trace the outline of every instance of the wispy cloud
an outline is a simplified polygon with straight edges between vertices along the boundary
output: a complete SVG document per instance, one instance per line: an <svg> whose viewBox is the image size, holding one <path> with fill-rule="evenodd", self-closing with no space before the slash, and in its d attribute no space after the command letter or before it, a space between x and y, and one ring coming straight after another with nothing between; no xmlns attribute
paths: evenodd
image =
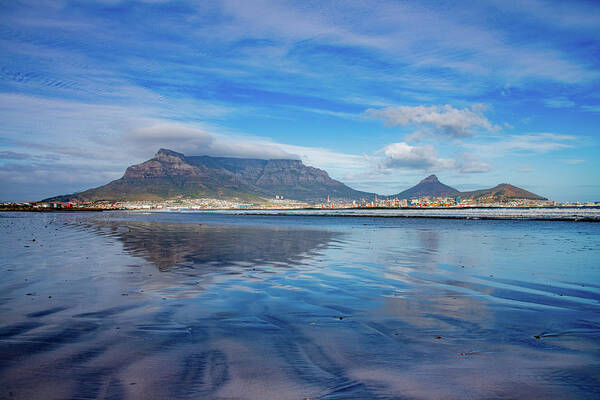
<svg viewBox="0 0 600 400"><path fill-rule="evenodd" d="M466 148L482 157L494 158L506 156L508 154L523 154L528 155L533 154L546 153L559 150L575 148L577 137L572 135L568 135L549 133L530 133L532 134L509 135L499 140L483 143L466 143L462 145Z"/></svg>
<svg viewBox="0 0 600 400"><path fill-rule="evenodd" d="M572 101L564 97L558 97L554 98L545 99L544 104L549 107L554 108L570 108L576 106L575 102Z"/></svg>
<svg viewBox="0 0 600 400"><path fill-rule="evenodd" d="M271 159L272 158L287 158L298 159L298 155L284 151L280 146L265 139L252 138L220 134L211 132L205 129L174 122L157 121L152 125L135 128L122 134L120 141L123 145L147 153L162 147L167 148L190 155L204 155L238 157Z"/></svg>
<svg viewBox="0 0 600 400"><path fill-rule="evenodd" d="M581 164L585 162L585 160L581 159L562 159L561 161L564 163L571 165L576 165Z"/></svg>
<svg viewBox="0 0 600 400"><path fill-rule="evenodd" d="M600 105L584 105L580 107L585 111L589 112L600 113Z"/></svg>
<svg viewBox="0 0 600 400"><path fill-rule="evenodd" d="M457 109L449 105L438 105L434 106L400 106L377 109L368 109L365 113L368 117L382 120L390 126L411 126L431 128L431 133L434 134L459 138L473 136L477 130L492 132L499 130L500 128L492 124L483 114L486 106L480 105L475 105L470 108Z"/></svg>
<svg viewBox="0 0 600 400"><path fill-rule="evenodd" d="M48 161L55 160L59 160L61 157L54 155L38 155L29 153L25 153L9 151L0 151L0 160L37 160L35 161L43 160Z"/></svg>

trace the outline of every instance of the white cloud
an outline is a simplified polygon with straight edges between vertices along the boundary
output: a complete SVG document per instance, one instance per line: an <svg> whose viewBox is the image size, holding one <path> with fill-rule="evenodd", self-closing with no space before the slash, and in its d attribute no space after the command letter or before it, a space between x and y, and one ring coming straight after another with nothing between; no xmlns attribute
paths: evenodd
<svg viewBox="0 0 600 400"><path fill-rule="evenodd" d="M491 171L490 165L469 154L464 153L459 155L455 158L444 158L439 156L436 149L430 145L417 146L402 142L398 142L387 145L376 153L384 156L371 158L371 162L375 165L378 173L388 173L398 170L428 172L432 172L448 170L453 170L463 174L479 173Z"/></svg>
<svg viewBox="0 0 600 400"><path fill-rule="evenodd" d="M430 133L460 138L474 136L477 130L492 132L499 130L499 128L491 123L483 114L485 107L482 105L475 105L470 108L458 109L448 105L444 105L422 106L402 106L390 107L379 109L369 109L365 112L368 117L382 120L390 126L405 126L409 125L434 129ZM422 136L424 131L419 131L416 136Z"/></svg>
<svg viewBox="0 0 600 400"><path fill-rule="evenodd" d="M261 138L235 136L212 132L204 128L180 123L165 121L156 121L152 125L136 128L123 134L122 141L129 146L147 154L160 148L168 148L189 155L205 155L252 158L286 158L299 159L298 155L283 150L280 145Z"/></svg>
<svg viewBox="0 0 600 400"><path fill-rule="evenodd" d="M451 169L455 167L455 161L439 157L435 148L429 145L419 146L413 146L403 142L389 144L379 151L386 156L381 160L380 165L382 169L407 169L429 171L433 171L445 169Z"/></svg>

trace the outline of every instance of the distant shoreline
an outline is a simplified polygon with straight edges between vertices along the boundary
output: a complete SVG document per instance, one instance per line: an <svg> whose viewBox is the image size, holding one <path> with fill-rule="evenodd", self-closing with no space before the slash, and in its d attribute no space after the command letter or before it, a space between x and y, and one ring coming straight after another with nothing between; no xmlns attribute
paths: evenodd
<svg viewBox="0 0 600 400"><path fill-rule="evenodd" d="M266 216L269 217L288 217L292 216L299 217L323 217L346 218L390 218L401 218L408 219L412 218L427 219L440 219L463 220L487 220L510 221L552 221L575 222L600 222L600 218L580 217L571 218L527 217L508 217L501 216L497 217L485 216L451 216L429 215L354 215L342 214L338 215L328 214L305 214L283 213L274 214L254 213L238 213L237 215Z"/></svg>
<svg viewBox="0 0 600 400"><path fill-rule="evenodd" d="M503 207L493 207L487 208L480 207L476 208L423 208L389 209L319 209L308 208L294 210L284 209L277 210L271 209L265 210L165 210L156 212L170 213L199 213L214 214L265 216L282 217L340 217L349 218L353 217L368 218L421 218L467 220L503 220L526 221L566 221L589 222L600 222L600 207L588 207L560 208L550 207L546 208L534 207L509 208Z"/></svg>
<svg viewBox="0 0 600 400"><path fill-rule="evenodd" d="M16 207L0 208L0 211L11 212L46 212L50 213L63 212L83 212L87 211L96 212L102 211L117 212L129 212L136 213L140 212L161 213L190 213L221 214L237 216L303 217L384 218L401 218L469 220L544 221L600 222L600 206L559 207L513 207L481 206L479 207L433 207L421 208L417 207L395 208L376 207L364 208L317 208L279 209L268 208L262 209L192 209L188 208L152 209L113 209L91 208L23 208Z"/></svg>
<svg viewBox="0 0 600 400"><path fill-rule="evenodd" d="M99 212L106 211L105 209L97 208L59 208L61 209L55 208L0 208L0 212L47 212L51 213L62 212L84 212L88 211L95 212Z"/></svg>

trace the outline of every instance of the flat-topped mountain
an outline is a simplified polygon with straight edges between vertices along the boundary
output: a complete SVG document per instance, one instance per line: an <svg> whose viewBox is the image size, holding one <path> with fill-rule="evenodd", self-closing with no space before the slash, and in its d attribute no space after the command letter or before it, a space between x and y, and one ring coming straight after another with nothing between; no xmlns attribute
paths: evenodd
<svg viewBox="0 0 600 400"><path fill-rule="evenodd" d="M91 201L106 200L110 201L159 200L174 198L215 198L249 200L258 200L262 198L271 198L277 195L290 199L305 201L322 201L328 197L347 200L372 199L374 194L355 190L332 178L325 171L305 165L300 160L284 159L255 159L203 156L188 156L166 149L160 149L153 158L145 162L128 167L123 177L102 186L71 195L59 196L46 201Z"/></svg>
<svg viewBox="0 0 600 400"><path fill-rule="evenodd" d="M503 202L517 199L534 200L546 200L548 199L518 187L504 183L490 189L479 190L461 193L460 196L464 199L471 199L482 203L491 202Z"/></svg>
<svg viewBox="0 0 600 400"><path fill-rule="evenodd" d="M451 197L459 195L459 191L440 182L436 176L437 175L431 175L420 181L417 185L390 197L396 197L400 199L409 199L425 197Z"/></svg>

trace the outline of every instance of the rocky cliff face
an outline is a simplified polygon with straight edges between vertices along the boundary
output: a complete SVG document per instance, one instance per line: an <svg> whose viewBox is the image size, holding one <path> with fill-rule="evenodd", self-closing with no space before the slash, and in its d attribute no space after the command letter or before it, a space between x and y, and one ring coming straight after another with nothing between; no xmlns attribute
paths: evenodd
<svg viewBox="0 0 600 400"><path fill-rule="evenodd" d="M277 195L290 199L305 201L320 201L329 197L351 200L363 198L371 199L375 195L354 190L338 181L331 179L325 171L304 165L300 160L269 160L200 156L187 157L182 154L166 149L160 149L154 157L146 162L128 167L123 177L106 185L69 196L62 196L51 199L55 201L77 200L82 201L111 200L156 200L170 198L199 198L197 197L252 199L273 197Z"/></svg>
<svg viewBox="0 0 600 400"><path fill-rule="evenodd" d="M123 177L126 180L149 179L153 178L171 176L176 176L199 177L206 173L207 167L190 165L185 160L183 154L178 153L168 150L160 149L154 158L140 164L128 167Z"/></svg>
<svg viewBox="0 0 600 400"><path fill-rule="evenodd" d="M255 184L260 187L294 186L297 185L326 185L337 186L344 185L339 182L332 180L325 171L311 167L307 167L300 160L270 160L265 166L260 177L256 180Z"/></svg>

